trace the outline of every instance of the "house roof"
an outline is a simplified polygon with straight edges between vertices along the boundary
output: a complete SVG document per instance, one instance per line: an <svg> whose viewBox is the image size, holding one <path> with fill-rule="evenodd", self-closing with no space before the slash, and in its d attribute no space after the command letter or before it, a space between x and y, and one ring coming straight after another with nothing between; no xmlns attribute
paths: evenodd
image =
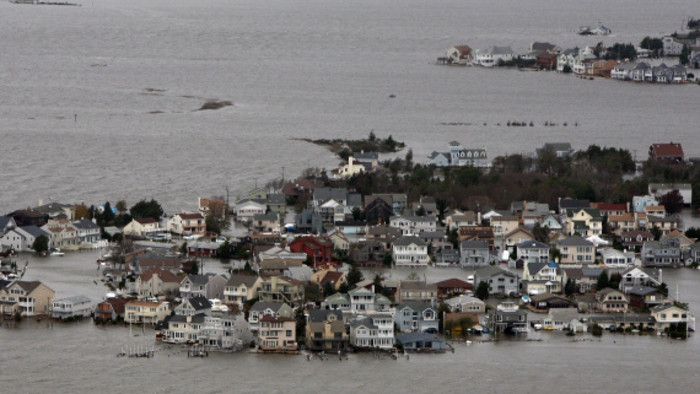
<svg viewBox="0 0 700 394"><path fill-rule="evenodd" d="M277 317L268 315L263 315L259 320L259 321L263 322L275 322L273 323L280 322L293 322L295 318L281 316Z"/></svg>
<svg viewBox="0 0 700 394"><path fill-rule="evenodd" d="M433 290L437 291L437 287L436 284L426 284L425 282L421 281L402 281L400 285L402 291L405 290L418 290L422 289Z"/></svg>
<svg viewBox="0 0 700 394"><path fill-rule="evenodd" d="M342 311L338 310L311 309L310 309L309 314L308 320L310 323L319 322L324 322L328 320L328 315L335 315L338 320L342 321L343 318Z"/></svg>
<svg viewBox="0 0 700 394"><path fill-rule="evenodd" d="M343 278L345 274L343 272L335 271L328 271L320 282L321 287L327 283L336 284Z"/></svg>
<svg viewBox="0 0 700 394"><path fill-rule="evenodd" d="M258 301L252 306L250 310L253 311L263 311L267 309L271 309L275 312L279 312L279 311L282 307L286 305L285 303L275 302L268 302Z"/></svg>
<svg viewBox="0 0 700 394"><path fill-rule="evenodd" d="M393 244L396 246L407 246L413 244L417 246L427 246L427 243L422 240L421 238L414 236L404 236L394 241Z"/></svg>
<svg viewBox="0 0 700 394"><path fill-rule="evenodd" d="M435 283L438 289L443 288L473 288L473 285L471 283L455 278L451 278Z"/></svg>
<svg viewBox="0 0 700 394"><path fill-rule="evenodd" d="M169 317L168 323L174 322L175 323L187 323L189 318L191 323L198 323L200 324L204 323L206 315L202 313L197 314L190 316L180 315L176 315L170 316Z"/></svg>
<svg viewBox="0 0 700 394"><path fill-rule="evenodd" d="M137 222L142 225L147 224L158 223L158 221L156 219L152 218L136 218L138 219L133 219Z"/></svg>
<svg viewBox="0 0 700 394"><path fill-rule="evenodd" d="M204 217L199 213L179 213L181 214L177 214L174 216L178 216L182 219L187 220L200 219L204 219Z"/></svg>
<svg viewBox="0 0 700 394"><path fill-rule="evenodd" d="M521 244L517 244L517 248L520 250L521 249L549 249L549 245L535 240L529 240L519 243Z"/></svg>
<svg viewBox="0 0 700 394"><path fill-rule="evenodd" d="M482 278L486 278L500 274L503 274L507 276L517 276L511 272L494 265L488 265L490 266L481 267L475 271L477 277Z"/></svg>
<svg viewBox="0 0 700 394"><path fill-rule="evenodd" d="M203 296L197 295L199 296L192 296L187 299L187 300L192 307L196 310L200 310L207 309L211 308L211 304L207 298Z"/></svg>
<svg viewBox="0 0 700 394"><path fill-rule="evenodd" d="M149 281L155 273L163 282L175 282L180 283L181 279L176 275L169 271L162 269L158 267L153 267L142 273L139 277L142 281Z"/></svg>
<svg viewBox="0 0 700 394"><path fill-rule="evenodd" d="M657 157L667 157L665 156L673 157L684 156L684 152L681 143L676 143L670 142L672 143L664 143L652 144L651 148L652 148L654 152Z"/></svg>
<svg viewBox="0 0 700 394"><path fill-rule="evenodd" d="M643 296L650 294L659 293L659 290L655 288L647 286L635 286L627 290L627 293L632 295Z"/></svg>
<svg viewBox="0 0 700 394"><path fill-rule="evenodd" d="M0 216L0 229L4 229L13 219L11 217L7 216Z"/></svg>
<svg viewBox="0 0 700 394"><path fill-rule="evenodd" d="M40 281L16 281L15 284L21 288L28 294L35 290L38 287L42 284Z"/></svg>
<svg viewBox="0 0 700 394"><path fill-rule="evenodd" d="M95 223L88 219L81 219L83 220L76 221L72 223L77 229L88 230L92 229L93 230L99 229L100 227Z"/></svg>
<svg viewBox="0 0 700 394"><path fill-rule="evenodd" d="M38 237L42 235L47 236L49 236L49 233L42 229L34 225L30 225L26 226L20 227L20 229L34 237Z"/></svg>
<svg viewBox="0 0 700 394"><path fill-rule="evenodd" d="M463 249L489 249L489 246L488 242L484 241L475 241L465 240L460 243L460 248Z"/></svg>
<svg viewBox="0 0 700 394"><path fill-rule="evenodd" d="M426 309L433 309L429 303L424 301L414 300L408 300L410 301L405 301L397 305L396 310L399 311L407 307L414 311L418 312L422 312Z"/></svg>
<svg viewBox="0 0 700 394"><path fill-rule="evenodd" d="M558 243L561 246L593 246L593 243L592 243L581 237L575 236L573 236L568 238L559 240Z"/></svg>
<svg viewBox="0 0 700 394"><path fill-rule="evenodd" d="M254 275L240 274L232 274L229 280L227 281L226 286L239 286L245 284L248 288L254 285L258 278L259 277Z"/></svg>
<svg viewBox="0 0 700 394"><path fill-rule="evenodd" d="M445 339L429 333L413 332L408 333L399 333L395 335L395 340L402 344L406 344L418 342L431 342L429 341L445 342Z"/></svg>

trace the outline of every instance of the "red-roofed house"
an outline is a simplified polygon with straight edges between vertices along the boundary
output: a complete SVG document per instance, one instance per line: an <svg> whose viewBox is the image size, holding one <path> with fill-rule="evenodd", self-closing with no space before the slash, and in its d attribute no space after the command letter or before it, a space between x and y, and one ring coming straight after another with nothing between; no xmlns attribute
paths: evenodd
<svg viewBox="0 0 700 394"><path fill-rule="evenodd" d="M181 235L196 234L202 234L206 232L206 222L204 216L200 213L182 213L174 215L167 221L167 231L172 233Z"/></svg>
<svg viewBox="0 0 700 394"><path fill-rule="evenodd" d="M680 143L675 143L671 142L671 143L652 144L649 149L649 159L658 163L667 164L680 164L684 162L684 152Z"/></svg>
<svg viewBox="0 0 700 394"><path fill-rule="evenodd" d="M473 291L475 287L471 283L455 278L444 280L436 283L437 286L438 298L443 299L447 298L455 294L464 294L468 291Z"/></svg>
<svg viewBox="0 0 700 394"><path fill-rule="evenodd" d="M127 300L123 298L119 297L120 298L110 298L97 304L96 308L95 308L93 317L96 322L102 322L115 321L124 317L125 307Z"/></svg>
<svg viewBox="0 0 700 394"><path fill-rule="evenodd" d="M343 272L336 271L329 269L326 269L315 272L311 277L311 281L318 284L322 289L326 283L331 283L336 291L339 289L342 283L347 283L345 275Z"/></svg>
<svg viewBox="0 0 700 394"><path fill-rule="evenodd" d="M178 295L181 278L169 271L156 267L152 267L137 277L133 283L133 287L132 291L138 293L139 298L143 298L153 296L163 295L167 297L173 297Z"/></svg>
<svg viewBox="0 0 700 394"><path fill-rule="evenodd" d="M308 236L295 239L290 245L290 251L294 253L305 253L310 259L312 268L315 270L332 266L337 267L338 263L333 260L334 245L327 237L316 237Z"/></svg>

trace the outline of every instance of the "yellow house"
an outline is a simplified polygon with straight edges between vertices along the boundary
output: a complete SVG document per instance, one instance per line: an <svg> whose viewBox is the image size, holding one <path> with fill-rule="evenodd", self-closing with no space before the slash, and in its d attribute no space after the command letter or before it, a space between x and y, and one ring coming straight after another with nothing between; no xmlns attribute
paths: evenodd
<svg viewBox="0 0 700 394"><path fill-rule="evenodd" d="M9 315L19 313L23 316L31 316L49 314L54 298L55 292L45 285L38 281L15 281L0 291L0 312L5 315Z"/></svg>
<svg viewBox="0 0 700 394"><path fill-rule="evenodd" d="M598 209L588 208L583 208L567 216L567 233L570 235L579 234L583 237L588 237L602 234L602 217L601 217Z"/></svg>
<svg viewBox="0 0 700 394"><path fill-rule="evenodd" d="M260 320L260 326L258 338L258 343L262 351L293 351L297 349L296 334L296 322L294 318L288 317L277 317L265 315Z"/></svg>
<svg viewBox="0 0 700 394"><path fill-rule="evenodd" d="M131 301L128 301L125 306L125 323L135 323L156 324L157 322L162 320L169 315L170 311L168 302Z"/></svg>

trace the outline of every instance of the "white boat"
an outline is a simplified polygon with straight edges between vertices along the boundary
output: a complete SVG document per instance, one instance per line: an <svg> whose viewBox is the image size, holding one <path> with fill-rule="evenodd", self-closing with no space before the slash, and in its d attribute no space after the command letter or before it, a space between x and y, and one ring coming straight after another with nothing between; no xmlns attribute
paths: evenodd
<svg viewBox="0 0 700 394"><path fill-rule="evenodd" d="M538 323L537 323L533 325L534 329L537 330L541 330L543 327L543 325Z"/></svg>
<svg viewBox="0 0 700 394"><path fill-rule="evenodd" d="M59 249L54 249L50 254L50 256L55 256L62 257L66 254Z"/></svg>
<svg viewBox="0 0 700 394"><path fill-rule="evenodd" d="M222 303L220 299L210 299L211 307L212 312L228 312L229 310L228 306Z"/></svg>

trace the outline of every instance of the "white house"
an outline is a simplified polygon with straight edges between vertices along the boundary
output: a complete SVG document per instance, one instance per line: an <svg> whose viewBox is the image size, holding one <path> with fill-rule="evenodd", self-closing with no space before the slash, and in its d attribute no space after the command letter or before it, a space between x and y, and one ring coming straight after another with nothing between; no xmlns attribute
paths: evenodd
<svg viewBox="0 0 700 394"><path fill-rule="evenodd" d="M392 255L396 266L427 266L430 260L429 256L428 256L427 243L415 236L404 236L393 242L392 249Z"/></svg>
<svg viewBox="0 0 700 394"><path fill-rule="evenodd" d="M394 320L392 316L387 314L375 314L364 318L355 320L350 323L350 345L359 348L370 348L389 349L393 347L394 341Z"/></svg>
<svg viewBox="0 0 700 394"><path fill-rule="evenodd" d="M474 64L479 65L486 67L492 67L499 64L500 61L504 62L509 61L513 59L513 50L508 46L494 46L486 50L477 50L474 59Z"/></svg>
<svg viewBox="0 0 700 394"><path fill-rule="evenodd" d="M52 318L61 320L69 318L78 318L89 317L93 308L91 300L85 296L74 296L58 300L53 302L51 314Z"/></svg>
<svg viewBox="0 0 700 394"><path fill-rule="evenodd" d="M662 38L664 56L676 56L680 55L683 49L684 44L679 41L674 37L668 36Z"/></svg>
<svg viewBox="0 0 700 394"><path fill-rule="evenodd" d="M124 235L140 236L144 236L162 231L163 229L158 221L153 218L141 218L137 219L134 219L128 224L124 227L123 231Z"/></svg>
<svg viewBox="0 0 700 394"><path fill-rule="evenodd" d="M421 232L427 231L428 232L432 232L436 231L437 225L437 220L435 216L405 216L399 215L390 217L390 227L401 229L402 235L409 236L417 236Z"/></svg>
<svg viewBox="0 0 700 394"><path fill-rule="evenodd" d="M19 252L32 252L31 247L37 237L44 235L51 241L51 234L34 225L29 225L31 226L17 227L8 231L0 240L0 244L7 246Z"/></svg>
<svg viewBox="0 0 700 394"><path fill-rule="evenodd" d="M245 199L240 201L236 203L235 211L236 215L239 220L248 220L252 219L254 215L259 214L264 214L267 208L266 205L257 202L249 199Z"/></svg>
<svg viewBox="0 0 700 394"><path fill-rule="evenodd" d="M168 232L181 235L196 234L203 234L206 230L206 224L204 216L200 213L180 213L172 216L167 222L166 226Z"/></svg>

